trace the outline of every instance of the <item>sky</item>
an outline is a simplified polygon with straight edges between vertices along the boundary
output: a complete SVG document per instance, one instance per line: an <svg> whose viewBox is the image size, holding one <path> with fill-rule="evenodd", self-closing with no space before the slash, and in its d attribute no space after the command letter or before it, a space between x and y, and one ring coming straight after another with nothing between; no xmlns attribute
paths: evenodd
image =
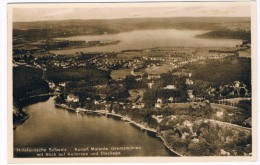
<svg viewBox="0 0 260 165"><path fill-rule="evenodd" d="M13 7L13 21L16 22L44 21L47 20L57 20L80 19L108 19L129 18L160 17L250 17L250 7L243 5L222 5L218 4L189 5L177 5L173 3L160 5L154 3L150 5L138 4L139 3L126 4L122 4L117 6L114 4L103 4L94 4L88 5L84 4L78 5L48 5L24 6L26 5Z"/></svg>

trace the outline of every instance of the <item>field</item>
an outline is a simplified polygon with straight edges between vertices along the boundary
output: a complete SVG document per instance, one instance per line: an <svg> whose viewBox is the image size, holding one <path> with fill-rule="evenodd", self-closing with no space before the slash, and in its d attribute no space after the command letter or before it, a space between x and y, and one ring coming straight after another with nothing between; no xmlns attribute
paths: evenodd
<svg viewBox="0 0 260 165"><path fill-rule="evenodd" d="M227 101L234 104L237 103L239 103L239 101L244 100L249 100L252 98L232 98L230 99L225 99L222 101Z"/></svg>
<svg viewBox="0 0 260 165"><path fill-rule="evenodd" d="M168 63L164 63L159 66L157 66L151 67L146 69L146 72L149 74L160 74L165 73L172 70L173 69L173 65L172 65Z"/></svg>
<svg viewBox="0 0 260 165"><path fill-rule="evenodd" d="M246 49L248 50L239 51L239 57L251 58L251 49Z"/></svg>
<svg viewBox="0 0 260 165"><path fill-rule="evenodd" d="M114 80L118 79L122 79L125 78L126 75L131 75L131 70L133 69L121 69L119 70L112 70L111 75L112 79L116 79Z"/></svg>

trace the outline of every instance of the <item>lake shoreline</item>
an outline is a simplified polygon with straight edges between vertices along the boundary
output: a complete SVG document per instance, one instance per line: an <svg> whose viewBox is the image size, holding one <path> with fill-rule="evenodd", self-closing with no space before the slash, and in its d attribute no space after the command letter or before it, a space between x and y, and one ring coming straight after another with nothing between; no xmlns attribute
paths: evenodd
<svg viewBox="0 0 260 165"><path fill-rule="evenodd" d="M88 113L104 115L108 117L114 117L118 119L119 118L124 121L127 122L128 122L132 125L133 125L141 130L144 130L151 133L155 134L158 139L158 140L162 141L164 145L167 149L168 150L172 153L177 155L178 156L182 157L183 155L173 149L168 145L166 141L162 136L158 135L157 131L155 129L148 127L146 127L142 124L136 122L130 119L129 117L120 115L118 114L106 112L107 111L103 110L100 113L100 110L96 110L94 111L81 108L80 108L81 110L74 109L65 105L61 104L54 103L56 104L54 105L60 108L76 112L76 113L83 112L88 112Z"/></svg>
<svg viewBox="0 0 260 165"><path fill-rule="evenodd" d="M18 120L14 121L13 124L13 129L15 129L20 125L24 124L30 117L30 115L28 114L25 116L24 116Z"/></svg>
<svg viewBox="0 0 260 165"><path fill-rule="evenodd" d="M36 102L40 102L45 100L45 99L49 97L54 96L54 94L52 93L45 93L43 94L35 95L22 98L17 101L16 101L15 111L13 111L13 115L14 114L16 110L19 114L20 116L21 117L17 119L13 119L13 129L14 129L18 126L24 124L25 121L29 119L30 115L24 112L23 113L23 108Z"/></svg>
<svg viewBox="0 0 260 165"><path fill-rule="evenodd" d="M94 35L90 36L86 35L68 37L62 38L58 38L59 40L82 41L96 41L117 40L121 41L115 45L109 45L85 48L74 49L68 50L58 50L50 51L54 54L58 54L67 55L76 54L76 52L90 53L93 52L120 52L126 50L150 49L156 47L190 47L227 47L225 48L232 47L236 47L236 45L241 44L242 40L240 39L225 38L221 38L215 39L217 38L211 37L205 38L196 36L210 32L210 30L181 30L172 28L174 29L165 29L143 30L137 30L125 32L114 34ZM146 36L150 36L149 40L142 39L146 37ZM159 41L164 44L158 44Z"/></svg>
<svg viewBox="0 0 260 165"><path fill-rule="evenodd" d="M164 138L158 134L156 130L152 128L144 126L145 125L136 122L130 119L129 117L118 114L106 112L105 110L96 110L94 111L81 108L79 110L78 108L76 109L69 107L68 106L64 104L60 104L54 103L55 106L63 109L78 113L83 112L85 112L91 114L100 115L113 118L115 119L119 119L125 122L126 122L142 131L148 132L147 133L147 135L157 139L158 140L162 142L163 142L164 146L169 153L182 157L183 155L174 150L169 146ZM13 129L15 130L17 127L22 125L26 123L26 122L30 117L30 115L28 114L19 120L13 122ZM41 95L38 96L40 98L43 96ZM35 98L37 98L37 96L33 96ZM46 96L45 94L44 96ZM26 109L25 110L26 112Z"/></svg>

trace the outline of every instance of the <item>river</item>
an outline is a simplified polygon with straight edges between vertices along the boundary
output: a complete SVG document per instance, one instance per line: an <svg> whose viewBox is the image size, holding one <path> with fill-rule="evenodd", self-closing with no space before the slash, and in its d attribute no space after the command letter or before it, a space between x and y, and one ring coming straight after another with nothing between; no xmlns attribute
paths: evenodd
<svg viewBox="0 0 260 165"><path fill-rule="evenodd" d="M68 153L74 153L76 148L84 148L84 149L93 147L102 148L108 148L108 152L118 147L124 147L116 151L120 152L120 156L176 156L176 155L168 151L162 142L155 137L150 136L146 133L137 128L132 126L128 123L113 118L109 118L92 114L82 114L69 111L55 107L54 102L54 97L50 97L48 101L38 103L27 106L26 110L30 117L23 125L17 127L14 131L14 157L36 157L38 152L17 151L17 149L27 148L26 149L42 148L46 149L51 148L66 149ZM51 152L52 156L57 156L55 152ZM87 154L97 153L88 151ZM99 151L99 155L92 155L95 156L101 156ZM40 156L46 157L43 155L37 155Z"/></svg>
<svg viewBox="0 0 260 165"><path fill-rule="evenodd" d="M114 45L100 46L85 48L79 48L75 49L63 50L52 51L53 53L58 54L74 54L77 52L106 52L119 51L131 49L142 49L158 47L234 47L238 44L242 44L242 41L237 39L221 39L199 38L195 37L196 35L201 34L208 32L204 30L187 30L165 29L159 29L155 30L137 30L128 32L124 32L116 34L92 35L87 35L77 36L62 38L56 38L62 40L70 40L75 41L79 40L90 41L107 41L107 40L111 41L120 40L120 43Z"/></svg>

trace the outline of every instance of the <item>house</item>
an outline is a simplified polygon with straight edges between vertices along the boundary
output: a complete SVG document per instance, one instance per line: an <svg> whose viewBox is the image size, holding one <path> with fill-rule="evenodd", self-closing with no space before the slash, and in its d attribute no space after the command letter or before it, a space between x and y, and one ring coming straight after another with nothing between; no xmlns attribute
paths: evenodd
<svg viewBox="0 0 260 165"><path fill-rule="evenodd" d="M186 79L185 84L188 85L192 85L193 83L193 81L189 79Z"/></svg>
<svg viewBox="0 0 260 165"><path fill-rule="evenodd" d="M57 86L55 89L55 92L60 92L61 91L61 87Z"/></svg>
<svg viewBox="0 0 260 165"><path fill-rule="evenodd" d="M161 98L158 98L157 101L157 103L162 103L163 102Z"/></svg>
<svg viewBox="0 0 260 165"><path fill-rule="evenodd" d="M162 106L163 100L160 98L158 98L156 103L155 104L155 108L162 108Z"/></svg>
<svg viewBox="0 0 260 165"><path fill-rule="evenodd" d="M176 86L174 85L167 85L167 86L163 88L165 89L176 89Z"/></svg>
<svg viewBox="0 0 260 165"><path fill-rule="evenodd" d="M135 75L134 70L131 70L131 74L134 75Z"/></svg>
<svg viewBox="0 0 260 165"><path fill-rule="evenodd" d="M79 102L79 97L74 95L75 94L69 94L67 97L67 102Z"/></svg>
<svg viewBox="0 0 260 165"><path fill-rule="evenodd" d="M216 114L217 117L222 117L224 113L223 111L217 111Z"/></svg>
<svg viewBox="0 0 260 165"><path fill-rule="evenodd" d="M65 87L66 86L66 82L61 82L63 83L59 83L59 86Z"/></svg>
<svg viewBox="0 0 260 165"><path fill-rule="evenodd" d="M199 141L199 139L197 138L193 138L192 141L194 143L198 143Z"/></svg>
<svg viewBox="0 0 260 165"><path fill-rule="evenodd" d="M162 108L162 103L155 103L155 108Z"/></svg>
<svg viewBox="0 0 260 165"><path fill-rule="evenodd" d="M175 98L171 97L167 100L172 103L174 100L174 99Z"/></svg>
<svg viewBox="0 0 260 165"><path fill-rule="evenodd" d="M145 104L143 103L133 103L132 109L140 109L144 108Z"/></svg>
<svg viewBox="0 0 260 165"><path fill-rule="evenodd" d="M192 128L192 124L193 125L189 120L185 120L183 123L183 125L189 127L187 128Z"/></svg>
<svg viewBox="0 0 260 165"><path fill-rule="evenodd" d="M185 132L183 133L182 134L181 138L184 139L186 139L189 135L189 133Z"/></svg>
<svg viewBox="0 0 260 165"><path fill-rule="evenodd" d="M194 90L187 90L189 99L193 99L194 98L193 91Z"/></svg>
<svg viewBox="0 0 260 165"><path fill-rule="evenodd" d="M48 82L48 84L51 89L55 88L55 84L52 82Z"/></svg>
<svg viewBox="0 0 260 165"><path fill-rule="evenodd" d="M230 153L225 151L224 149L221 149L220 153L221 155L230 156Z"/></svg>
<svg viewBox="0 0 260 165"><path fill-rule="evenodd" d="M240 86L240 82L239 81L235 81L234 83L234 87L237 88Z"/></svg>
<svg viewBox="0 0 260 165"><path fill-rule="evenodd" d="M97 105L100 103L96 100L94 100L94 104Z"/></svg>
<svg viewBox="0 0 260 165"><path fill-rule="evenodd" d="M113 110L113 104L109 103L108 103L106 104L105 105L105 110L106 112L110 112L110 114Z"/></svg>
<svg viewBox="0 0 260 165"><path fill-rule="evenodd" d="M177 119L177 116L173 115L169 116L171 117L171 120Z"/></svg>
<svg viewBox="0 0 260 165"><path fill-rule="evenodd" d="M152 118L156 119L159 124L163 119L163 117L164 116L160 115L155 116L157 115L152 115Z"/></svg>
<svg viewBox="0 0 260 165"><path fill-rule="evenodd" d="M214 88L211 87L207 89L208 94L212 96L215 96L215 93L217 89L215 88Z"/></svg>
<svg viewBox="0 0 260 165"><path fill-rule="evenodd" d="M154 83L154 81L147 83L149 88L151 89Z"/></svg>
<svg viewBox="0 0 260 165"><path fill-rule="evenodd" d="M141 81L142 80L142 76L140 75L136 75L135 78L137 81Z"/></svg>

